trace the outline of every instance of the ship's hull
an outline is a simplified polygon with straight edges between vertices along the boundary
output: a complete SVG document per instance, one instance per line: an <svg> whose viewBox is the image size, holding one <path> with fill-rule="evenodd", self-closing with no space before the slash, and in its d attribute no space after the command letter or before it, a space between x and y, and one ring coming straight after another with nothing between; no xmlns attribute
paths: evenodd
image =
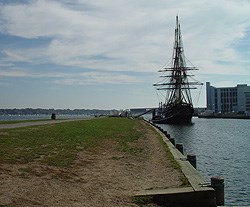
<svg viewBox="0 0 250 207"><path fill-rule="evenodd" d="M179 104L181 105L177 105L170 107L166 108L161 114L157 116L153 116L151 121L155 123L164 124L186 124L191 123L192 118L194 111L194 110L192 106L187 104Z"/></svg>

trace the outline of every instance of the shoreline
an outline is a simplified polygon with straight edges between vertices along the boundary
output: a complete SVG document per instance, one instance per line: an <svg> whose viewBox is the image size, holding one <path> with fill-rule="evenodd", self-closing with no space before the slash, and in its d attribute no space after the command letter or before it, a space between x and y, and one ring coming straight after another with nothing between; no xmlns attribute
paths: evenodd
<svg viewBox="0 0 250 207"><path fill-rule="evenodd" d="M179 206L191 207L195 206L212 207L216 207L216 196L214 188L213 188L205 182L203 177L200 174L190 163L184 155L172 144L170 140L170 136L166 136L167 132L165 132L160 129L152 123L146 120L143 120L152 126L161 136L162 139L169 149L174 158L178 163L181 167L181 170L187 179L190 185L189 187L174 188L166 189L151 190L143 191L137 194L136 197L145 197L149 196L157 203L161 205L174 206L172 207Z"/></svg>

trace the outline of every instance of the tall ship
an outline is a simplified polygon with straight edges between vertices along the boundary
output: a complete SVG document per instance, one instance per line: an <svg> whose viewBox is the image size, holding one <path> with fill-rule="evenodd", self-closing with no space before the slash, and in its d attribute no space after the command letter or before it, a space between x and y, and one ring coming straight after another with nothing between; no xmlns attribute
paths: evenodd
<svg viewBox="0 0 250 207"><path fill-rule="evenodd" d="M169 65L158 71L161 73L161 81L153 85L156 89L164 92L164 96L165 100L159 103L159 108L153 110L152 117L151 121L155 123L172 124L186 124L191 122L194 111L190 89L197 89L196 85L201 85L203 84L193 79L192 74L188 74L192 70L199 70L195 67L190 67L186 66L186 59L184 53L180 24L177 15L176 17L176 23L174 43L173 52L172 58ZM195 81L189 81L191 78Z"/></svg>

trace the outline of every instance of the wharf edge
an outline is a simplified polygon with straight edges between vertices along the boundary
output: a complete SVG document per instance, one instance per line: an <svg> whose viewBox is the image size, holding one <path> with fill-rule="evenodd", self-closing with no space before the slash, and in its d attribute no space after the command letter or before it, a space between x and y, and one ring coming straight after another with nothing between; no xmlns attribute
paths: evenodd
<svg viewBox="0 0 250 207"><path fill-rule="evenodd" d="M183 206L188 207L194 207L198 206L209 207L216 207L216 197L214 188L207 184L198 172L190 163L184 155L175 147L164 133L160 130L152 123L146 120L143 120L152 126L161 136L164 142L168 147L174 158L179 164L181 167L182 172L188 180L191 186L187 187L183 187L163 189L151 190L146 190L138 192L134 197L143 197L148 196L152 198L155 203L168 206L177 207Z"/></svg>

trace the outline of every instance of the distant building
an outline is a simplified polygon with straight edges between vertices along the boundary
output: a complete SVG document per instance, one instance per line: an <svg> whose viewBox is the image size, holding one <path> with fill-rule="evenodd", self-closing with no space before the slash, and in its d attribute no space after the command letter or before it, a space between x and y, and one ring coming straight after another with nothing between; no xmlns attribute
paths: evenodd
<svg viewBox="0 0 250 207"><path fill-rule="evenodd" d="M110 113L111 116L119 116L119 111L117 110L111 110Z"/></svg>
<svg viewBox="0 0 250 207"><path fill-rule="evenodd" d="M206 92L207 106L207 110L212 110L213 112L220 113L228 113L233 112L244 113L248 115L250 115L250 86L247 86L247 84L240 84L234 87L223 87L217 88L210 85L210 82L206 82Z"/></svg>

